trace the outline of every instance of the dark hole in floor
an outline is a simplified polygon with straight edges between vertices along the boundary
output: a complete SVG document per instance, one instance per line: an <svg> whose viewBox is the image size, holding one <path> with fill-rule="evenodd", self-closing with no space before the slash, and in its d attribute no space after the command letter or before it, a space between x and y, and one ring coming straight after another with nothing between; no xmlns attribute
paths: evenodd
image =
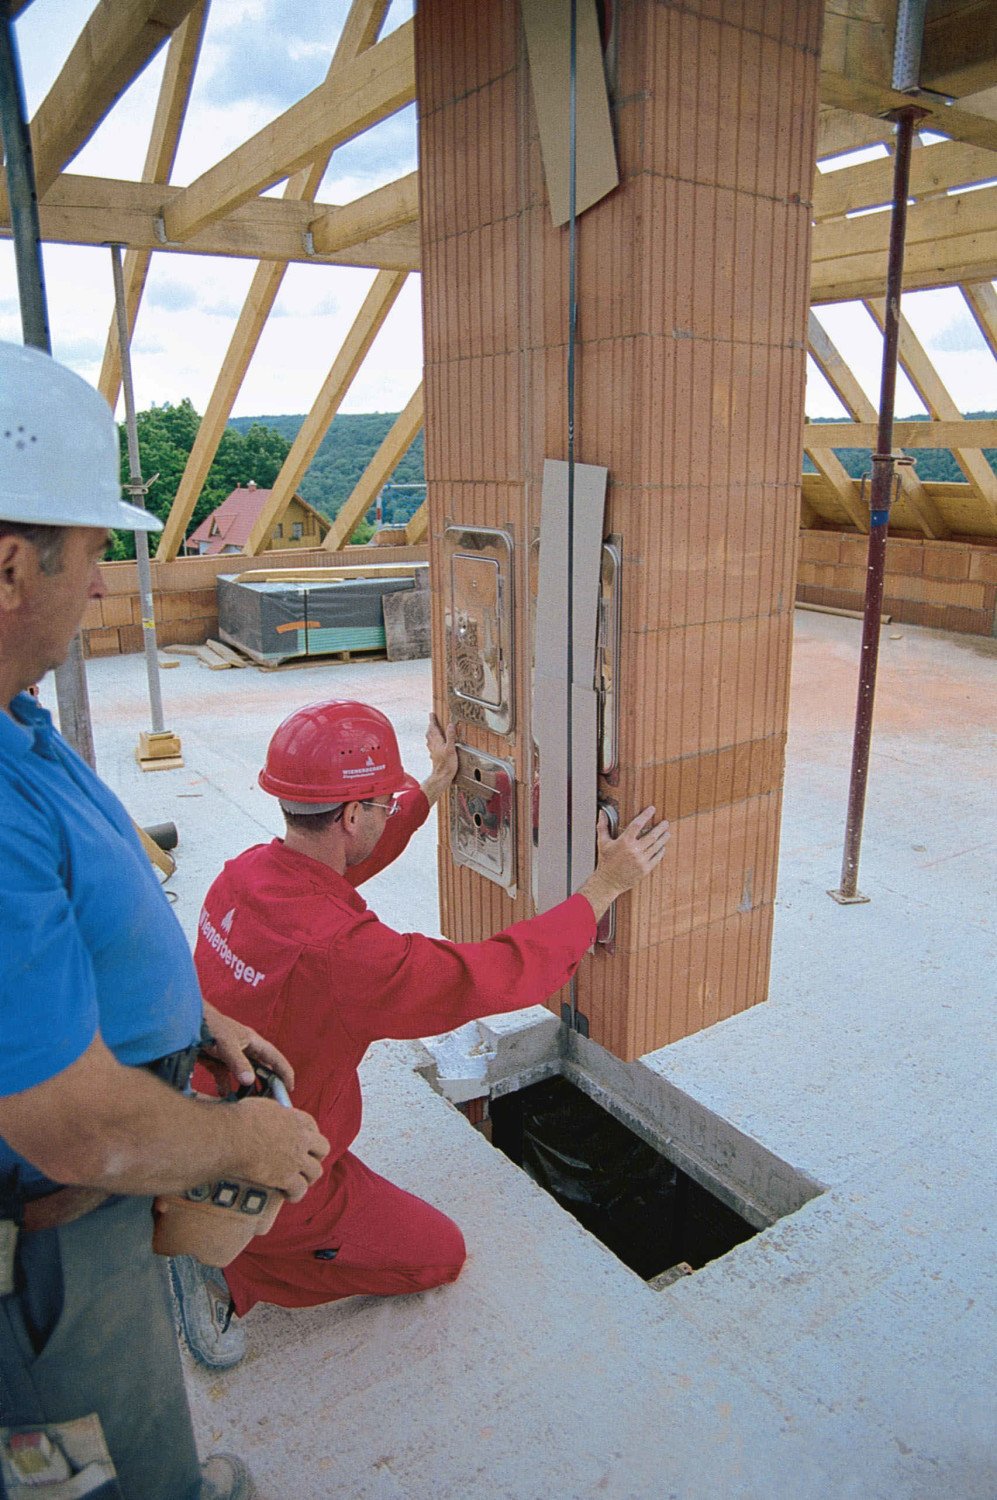
<svg viewBox="0 0 997 1500"><path fill-rule="evenodd" d="M491 1141L636 1274L649 1281L681 1266L681 1275L698 1269L758 1233L755 1228L564 1078L556 1077L490 1101Z"/></svg>

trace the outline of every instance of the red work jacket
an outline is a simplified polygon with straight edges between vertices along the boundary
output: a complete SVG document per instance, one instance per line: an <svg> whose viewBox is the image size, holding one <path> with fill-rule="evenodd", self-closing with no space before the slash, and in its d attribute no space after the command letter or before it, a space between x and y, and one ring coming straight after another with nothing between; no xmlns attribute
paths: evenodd
<svg viewBox="0 0 997 1500"><path fill-rule="evenodd" d="M378 920L354 887L390 864L429 814L427 799L419 789L400 794L401 808L389 821L371 857L342 876L317 860L286 848L281 840L253 847L226 864L204 899L194 957L204 997L221 1011L252 1026L283 1051L296 1071L293 1104L313 1115L331 1147L321 1178L298 1204L285 1204L267 1240L288 1250L307 1239L320 1244L327 1225L323 1211L329 1170L355 1138L361 1124L361 1096L357 1069L369 1044L376 1039L421 1037L454 1028L472 1019L542 1002L567 982L595 935L594 913L585 896L576 895L550 911L511 926L485 942L459 943L397 932Z"/></svg>

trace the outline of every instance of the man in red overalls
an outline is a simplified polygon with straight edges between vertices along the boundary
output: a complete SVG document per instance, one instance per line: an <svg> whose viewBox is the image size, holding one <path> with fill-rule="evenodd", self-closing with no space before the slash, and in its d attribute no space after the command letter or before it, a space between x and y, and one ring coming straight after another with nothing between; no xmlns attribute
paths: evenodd
<svg viewBox="0 0 997 1500"><path fill-rule="evenodd" d="M457 767L454 726L444 733L433 716L426 737L434 770L421 788L404 773L392 725L380 711L358 702L334 701L303 707L280 724L271 741L259 784L280 800L287 827L285 837L249 849L226 865L205 896L194 957L205 1000L258 1030L285 1053L296 1071L295 1106L311 1114L331 1145L320 1178L301 1204L286 1203L272 1229L221 1272L183 1260L174 1263L184 1333L201 1362L223 1369L241 1358L245 1335L233 1321L260 1300L292 1307L318 1304L357 1294L394 1295L421 1291L456 1279L466 1258L462 1233L449 1217L371 1171L349 1149L361 1125L361 1096L357 1069L371 1041L388 1038L415 1038L452 1029L472 1019L542 1002L568 982L611 902L656 867L664 855L669 826L646 807L615 841L600 826L598 868L575 895L552 909L477 943L456 943L393 931L371 912L355 888L395 860L453 778Z"/></svg>

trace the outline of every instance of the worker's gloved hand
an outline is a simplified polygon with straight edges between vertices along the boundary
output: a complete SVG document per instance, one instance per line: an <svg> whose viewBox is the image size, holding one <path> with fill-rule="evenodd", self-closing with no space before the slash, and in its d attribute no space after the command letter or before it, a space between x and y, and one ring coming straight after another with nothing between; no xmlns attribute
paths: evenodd
<svg viewBox="0 0 997 1500"><path fill-rule="evenodd" d="M320 1175L322 1162L329 1152L329 1144L310 1115L300 1110L287 1108L268 1098L252 1097L224 1106L236 1131L238 1144L238 1162L232 1169L246 1180L282 1191L292 1201L299 1201Z"/></svg>
<svg viewBox="0 0 997 1500"><path fill-rule="evenodd" d="M239 1087L255 1085L254 1060L277 1074L290 1093L294 1087L294 1072L289 1062L279 1050L250 1027L225 1015L204 1001L205 1021L213 1039L211 1046L202 1048L202 1058L214 1077L222 1094L230 1092L229 1074Z"/></svg>
<svg viewBox="0 0 997 1500"><path fill-rule="evenodd" d="M665 820L654 823L655 808L651 806L642 810L615 839L610 836L605 812L600 812L597 827L598 856L596 870L582 886L579 891L589 900L598 922L615 899L657 868L664 856L670 835L669 823Z"/></svg>
<svg viewBox="0 0 997 1500"><path fill-rule="evenodd" d="M444 731L435 713L431 713L426 735L426 743L432 763L433 770L421 788L432 807L456 776L458 765L456 745L456 725L451 722Z"/></svg>

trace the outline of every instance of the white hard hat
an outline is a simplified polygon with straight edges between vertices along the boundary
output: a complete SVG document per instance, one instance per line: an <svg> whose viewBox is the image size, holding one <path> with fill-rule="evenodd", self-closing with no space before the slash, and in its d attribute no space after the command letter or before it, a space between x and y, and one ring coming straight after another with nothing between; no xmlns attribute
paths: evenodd
<svg viewBox="0 0 997 1500"><path fill-rule="evenodd" d="M161 529L163 523L151 513L121 500L119 438L110 406L89 383L38 349L0 342L0 519L22 523L151 531Z"/></svg>

